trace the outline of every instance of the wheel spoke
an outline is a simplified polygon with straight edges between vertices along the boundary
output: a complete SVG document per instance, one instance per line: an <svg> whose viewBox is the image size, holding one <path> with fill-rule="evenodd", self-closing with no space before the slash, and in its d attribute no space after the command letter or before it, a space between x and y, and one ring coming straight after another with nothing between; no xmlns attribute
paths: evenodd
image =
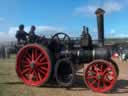
<svg viewBox="0 0 128 96"><path fill-rule="evenodd" d="M97 73L98 73L98 69L96 65L94 65L94 69L96 72Z"/></svg>
<svg viewBox="0 0 128 96"><path fill-rule="evenodd" d="M66 35L64 35L63 40L64 41L66 37Z"/></svg>
<svg viewBox="0 0 128 96"><path fill-rule="evenodd" d="M42 54L41 54L36 58L35 62L36 62L41 58Z"/></svg>
<svg viewBox="0 0 128 96"><path fill-rule="evenodd" d="M104 80L104 82L111 84L112 80Z"/></svg>
<svg viewBox="0 0 128 96"><path fill-rule="evenodd" d="M46 67L42 66L40 66L40 70L41 69L47 72L48 69Z"/></svg>
<svg viewBox="0 0 128 96"><path fill-rule="evenodd" d="M96 82L98 80L93 80L93 82L90 82L90 85L93 86Z"/></svg>
<svg viewBox="0 0 128 96"><path fill-rule="evenodd" d="M34 61L34 54L35 56L34 52L34 48L32 48L32 61Z"/></svg>
<svg viewBox="0 0 128 96"><path fill-rule="evenodd" d="M96 79L96 76L89 76L86 78L91 79Z"/></svg>
<svg viewBox="0 0 128 96"><path fill-rule="evenodd" d="M30 65L26 64L25 66L24 64L24 68L30 68Z"/></svg>
<svg viewBox="0 0 128 96"><path fill-rule="evenodd" d="M106 76L110 76L114 77L114 73L106 73Z"/></svg>
<svg viewBox="0 0 128 96"><path fill-rule="evenodd" d="M26 59L28 62L29 63L32 61L30 59L26 57Z"/></svg>
<svg viewBox="0 0 128 96"><path fill-rule="evenodd" d="M93 70L89 70L88 73L89 74L93 74L91 73L95 74L97 73Z"/></svg>
<svg viewBox="0 0 128 96"><path fill-rule="evenodd" d="M29 75L29 82L32 82L34 74L34 71L31 71Z"/></svg>
<svg viewBox="0 0 128 96"><path fill-rule="evenodd" d="M103 64L100 65L100 70L103 71Z"/></svg>
<svg viewBox="0 0 128 96"><path fill-rule="evenodd" d="M104 74L109 71L111 71L111 69L112 68L108 67L104 70L103 74Z"/></svg>
<svg viewBox="0 0 128 96"><path fill-rule="evenodd" d="M37 52L36 48L34 52L35 58L37 57Z"/></svg>
<svg viewBox="0 0 128 96"><path fill-rule="evenodd" d="M105 81L103 79L103 87L106 88L107 86Z"/></svg>
<svg viewBox="0 0 128 96"><path fill-rule="evenodd" d="M101 81L99 79L98 81L97 88L100 88L100 85Z"/></svg>
<svg viewBox="0 0 128 96"><path fill-rule="evenodd" d="M59 42L60 40L60 39L58 35L56 36L58 40Z"/></svg>
<svg viewBox="0 0 128 96"><path fill-rule="evenodd" d="M29 74L32 74L33 71L30 67Z"/></svg>
<svg viewBox="0 0 128 96"><path fill-rule="evenodd" d="M24 74L29 72L30 68L27 68L23 70L21 74L23 74L24 76Z"/></svg>
<svg viewBox="0 0 128 96"><path fill-rule="evenodd" d="M37 62L38 67L39 66L44 65L49 63L47 62L45 62L41 63Z"/></svg>
<svg viewBox="0 0 128 96"><path fill-rule="evenodd" d="M42 78L40 73L38 71L37 74L40 81Z"/></svg>
<svg viewBox="0 0 128 96"><path fill-rule="evenodd" d="M40 62L42 62L46 59L44 55L40 60Z"/></svg>
<svg viewBox="0 0 128 96"><path fill-rule="evenodd" d="M43 75L47 74L39 68L38 71Z"/></svg>
<svg viewBox="0 0 128 96"><path fill-rule="evenodd" d="M34 71L34 76L36 79L36 81L40 80L38 74L38 73L35 69Z"/></svg>
<svg viewBox="0 0 128 96"><path fill-rule="evenodd" d="M41 73L40 75L39 69L37 69L35 70L36 78L39 80L43 79L41 77Z"/></svg>
<svg viewBox="0 0 128 96"><path fill-rule="evenodd" d="M36 74L38 78L38 80L41 80L42 79L41 75L38 68L37 70L36 68Z"/></svg>
<svg viewBox="0 0 128 96"><path fill-rule="evenodd" d="M21 61L25 64L23 65L30 65L27 63L29 63L27 59L27 61L25 60Z"/></svg>
<svg viewBox="0 0 128 96"><path fill-rule="evenodd" d="M26 50L25 56L29 58L31 61L32 58L29 52L29 50Z"/></svg>

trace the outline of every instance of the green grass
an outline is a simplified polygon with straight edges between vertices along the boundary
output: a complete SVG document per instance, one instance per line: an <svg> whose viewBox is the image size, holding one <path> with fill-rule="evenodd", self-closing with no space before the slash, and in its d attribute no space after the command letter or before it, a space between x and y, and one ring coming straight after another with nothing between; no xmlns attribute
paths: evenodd
<svg viewBox="0 0 128 96"><path fill-rule="evenodd" d="M27 86L24 84L23 83L18 77L15 70L16 60L16 55L11 55L11 58L9 59L0 59L0 96L45 96L47 95L43 95L41 94L45 92L42 92L42 90L46 92L44 93L47 94L49 92L51 92L51 90L47 90L47 87L46 89L38 87L31 87ZM39 95L36 95L37 94Z"/></svg>
<svg viewBox="0 0 128 96"><path fill-rule="evenodd" d="M11 58L9 59L4 59L6 60L0 59L0 96L118 96L118 93L114 95L112 94L107 95L96 93L93 92L89 90L85 87L81 87L81 86L77 88L72 88L72 90L66 90L65 88L53 87L53 85L50 85L50 87L29 87L22 83L22 82L18 77L15 71L16 57L16 55L11 55ZM121 72L119 73L127 73L127 70L128 66L127 62L121 62L118 60L115 61L120 62L119 66ZM126 96L128 96L127 94Z"/></svg>
<svg viewBox="0 0 128 96"><path fill-rule="evenodd" d="M16 56L14 55L12 55L10 59L4 59L6 60L0 59L0 96L62 96L65 92L65 88L54 88L53 86L53 89L51 84L51 87L29 87L22 83L22 82L18 77L15 71ZM69 93L68 91L67 96L72 96L72 91L70 92Z"/></svg>
<svg viewBox="0 0 128 96"><path fill-rule="evenodd" d="M0 59L0 96L23 96L19 94L18 94L22 89L20 89L20 87L22 88L21 85L24 86L24 84L22 84L22 83L18 78L15 71L15 63L16 57L15 55L11 55L11 58L9 59ZM26 95L22 95L24 96Z"/></svg>

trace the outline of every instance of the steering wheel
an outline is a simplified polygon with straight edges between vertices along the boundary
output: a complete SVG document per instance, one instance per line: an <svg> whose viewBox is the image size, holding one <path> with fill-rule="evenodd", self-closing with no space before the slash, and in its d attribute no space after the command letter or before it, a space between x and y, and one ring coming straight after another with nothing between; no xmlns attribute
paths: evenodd
<svg viewBox="0 0 128 96"><path fill-rule="evenodd" d="M52 36L51 41L55 41L59 44L63 46L63 47L67 49L68 47L69 49L71 40L69 36L70 35L65 34L67 33L60 32L58 33L56 33L56 34ZM54 45L53 44L53 46L54 46Z"/></svg>

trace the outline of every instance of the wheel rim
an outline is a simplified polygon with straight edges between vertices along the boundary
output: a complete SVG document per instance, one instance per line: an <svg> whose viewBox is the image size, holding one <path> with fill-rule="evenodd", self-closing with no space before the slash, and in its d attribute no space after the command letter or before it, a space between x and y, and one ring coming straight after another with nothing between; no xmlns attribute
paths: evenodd
<svg viewBox="0 0 128 96"><path fill-rule="evenodd" d="M55 41L54 40L65 47L65 48L69 48L70 45L69 44L71 41L70 37L65 33L61 32L56 34L52 37L51 41Z"/></svg>
<svg viewBox="0 0 128 96"><path fill-rule="evenodd" d="M46 82L50 75L51 71L51 64L50 59L45 49L38 45L34 44L32 44L24 46L19 52L18 51L17 58L16 71L20 79L22 79L22 80L26 85L33 86L40 86Z"/></svg>
<svg viewBox="0 0 128 96"><path fill-rule="evenodd" d="M114 68L111 63L103 60L96 60L92 62L88 65L88 66L84 74L85 75L84 78L85 83L87 84L89 88L90 88L94 91L99 92L106 92L112 89L115 84L117 76L116 77L116 72Z"/></svg>

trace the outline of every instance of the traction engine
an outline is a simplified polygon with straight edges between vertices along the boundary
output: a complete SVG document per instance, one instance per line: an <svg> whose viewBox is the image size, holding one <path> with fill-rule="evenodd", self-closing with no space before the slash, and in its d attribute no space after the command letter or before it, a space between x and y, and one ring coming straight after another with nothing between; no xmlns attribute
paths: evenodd
<svg viewBox="0 0 128 96"><path fill-rule="evenodd" d="M104 47L104 10L103 10L99 8L99 9L96 10L98 29L98 43L96 47L92 42L92 39L88 31L88 29L84 25L83 29L82 34L80 38L80 41L77 45L75 40L71 40L71 38L65 33L59 32L61 33L56 33L49 41L48 39L48 44L36 43L32 44L28 44L23 47L19 50L17 54L16 65L16 71L18 76L26 85L33 86L41 86L50 80L55 80L58 84L62 86L67 87L72 85L75 79L76 74L79 66L83 65L87 65L86 67L84 66L83 69L84 70L83 74L83 78L84 82L88 87L94 91L99 92L106 92L111 90L114 86L116 82L117 78L119 74L119 70L117 65L111 58L110 50Z"/></svg>

